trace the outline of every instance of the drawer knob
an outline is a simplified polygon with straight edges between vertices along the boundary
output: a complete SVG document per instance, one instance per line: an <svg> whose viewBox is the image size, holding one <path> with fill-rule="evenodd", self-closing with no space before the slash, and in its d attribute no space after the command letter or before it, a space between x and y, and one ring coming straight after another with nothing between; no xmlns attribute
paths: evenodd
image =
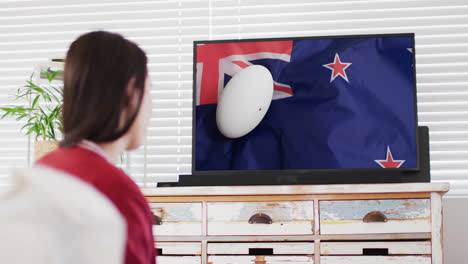
<svg viewBox="0 0 468 264"><path fill-rule="evenodd" d="M265 256L258 256L254 259L254 263L257 264L266 264Z"/></svg>
<svg viewBox="0 0 468 264"><path fill-rule="evenodd" d="M388 220L387 218L382 212L378 211L368 213L363 219L363 222L368 223L380 223L387 222Z"/></svg>
<svg viewBox="0 0 468 264"><path fill-rule="evenodd" d="M272 224L273 221L272 221L271 217L265 214L259 213L257 213L250 217L249 221L247 222L250 224Z"/></svg>
<svg viewBox="0 0 468 264"><path fill-rule="evenodd" d="M163 222L161 217L154 214L153 215L153 225L162 225Z"/></svg>

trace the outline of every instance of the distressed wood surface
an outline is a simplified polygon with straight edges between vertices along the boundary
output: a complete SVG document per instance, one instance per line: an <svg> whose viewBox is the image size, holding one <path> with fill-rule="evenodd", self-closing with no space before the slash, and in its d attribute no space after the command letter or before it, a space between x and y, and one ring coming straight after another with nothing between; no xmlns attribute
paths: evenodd
<svg viewBox="0 0 468 264"><path fill-rule="evenodd" d="M272 249L274 255L314 255L314 243L294 242L284 242L282 243L209 243L207 251L209 255L249 255L249 249Z"/></svg>
<svg viewBox="0 0 468 264"><path fill-rule="evenodd" d="M155 243L155 248L163 250L162 251L160 255L201 255L201 243L199 242L192 242L194 243L186 242L157 242L159 243Z"/></svg>
<svg viewBox="0 0 468 264"><path fill-rule="evenodd" d="M356 234L379 233L410 233L431 232L431 208L429 199L389 199L387 200L360 200L338 201L320 201L319 205L320 217L320 228L322 234ZM389 220L381 223L367 223L363 221L364 217L370 212L381 212Z"/></svg>
<svg viewBox="0 0 468 264"><path fill-rule="evenodd" d="M441 264L443 259L442 252L442 238L441 234L442 222L441 207L432 201L429 205L429 218L427 222L429 227L422 230L403 228L391 233L381 232L382 228L388 228L377 223L369 224L375 226L375 233L359 233L356 228L348 233L324 233L322 226L318 225L322 212L319 205L322 201L385 200L416 199L439 199L449 189L449 185L445 183L418 183L416 184L383 184L316 186L251 186L223 187L179 187L147 189L147 198L150 203L165 204L169 203L190 204L196 203L201 204L199 212L200 217L195 217L190 213L192 219L182 224L190 223L194 219L200 219L197 225L198 234L192 235L188 232L181 232L174 229L170 235L162 235L156 231L155 235L156 244L177 242L201 244L201 256L176 255L176 246L166 245L165 255L158 257L158 264L173 263L199 263L203 264L212 263L241 263L263 264L270 263L310 263L325 264L401 264L430 264L432 259L432 264ZM313 212L309 228L314 232L306 234L286 234L266 229L259 233L239 235L245 228L235 226L236 230L226 234L211 234L208 219L211 215L208 211L208 204L215 203L244 203L301 202L303 201L314 201ZM314 240L314 254L299 255L255 256L225 254L221 255L208 255L208 248L211 243L238 244L250 244L291 243L306 243ZM384 248L382 243L393 242L389 247L389 256L370 256L354 255L366 248L365 244L350 247L331 243L361 243L364 241L374 240L379 242L372 242L372 248L378 246ZM425 245L407 246L397 246L393 243L426 243ZM433 239L441 243L432 243L428 254L427 244ZM218 230L233 228L228 225L220 224ZM161 207L152 209L156 212L163 212ZM186 208L181 215L185 215L191 210ZM409 240L428 240L425 242L415 242ZM408 219L415 216L407 213ZM300 257L301 259L294 259L290 257ZM278 254L276 249L273 253Z"/></svg>
<svg viewBox="0 0 468 264"><path fill-rule="evenodd" d="M319 206L319 201L318 199L314 199L314 234L320 234L320 227Z"/></svg>
<svg viewBox="0 0 468 264"><path fill-rule="evenodd" d="M195 187L172 187L142 188L143 195L150 196L226 196L249 195L274 195L305 194L354 194L377 193L422 193L439 192L443 193L449 190L449 183L396 183L392 184L358 184L336 185L295 185L273 186L237 186Z"/></svg>
<svg viewBox="0 0 468 264"><path fill-rule="evenodd" d="M367 234L323 235L261 235L263 236L255 235L246 235L242 236L228 235L204 236L155 236L155 241L162 242L171 242L175 241L188 242L200 241L205 240L209 242L226 242L230 241L237 242L265 242L272 241L270 242L291 241L304 241L325 240L329 241L344 240L354 241L359 240L418 240L431 239L431 235L430 231L425 233L404 233L382 234Z"/></svg>
<svg viewBox="0 0 468 264"><path fill-rule="evenodd" d="M289 264L304 263L313 264L314 262L313 256L208 256L208 263L213 264Z"/></svg>
<svg viewBox="0 0 468 264"><path fill-rule="evenodd" d="M156 215L162 218L162 225L153 225L153 232L155 236L170 236L177 235L196 236L202 235L202 203L149 203L150 208L154 215Z"/></svg>
<svg viewBox="0 0 468 264"><path fill-rule="evenodd" d="M201 264L201 257L199 256L157 256L156 261L159 264Z"/></svg>
<svg viewBox="0 0 468 264"><path fill-rule="evenodd" d="M202 235L206 236L207 234L207 224L208 220L207 211L207 204L209 204L205 201L203 201L202 204Z"/></svg>
<svg viewBox="0 0 468 264"><path fill-rule="evenodd" d="M431 254L431 241L414 242L410 242L324 242L320 243L321 255L363 255L363 249L388 249L388 255L427 255Z"/></svg>
<svg viewBox="0 0 468 264"><path fill-rule="evenodd" d="M298 201L278 202L273 202L216 202L208 203L207 207L208 225L208 235L280 235L297 234L302 235L313 234L314 201ZM272 220L272 224L249 224L249 219L254 215L259 213L268 215Z"/></svg>
<svg viewBox="0 0 468 264"><path fill-rule="evenodd" d="M206 240L202 240L202 264L207 264L208 256L207 252L207 248L208 242Z"/></svg>
<svg viewBox="0 0 468 264"><path fill-rule="evenodd" d="M438 193L431 193L432 213L432 264L443 264L443 219L442 196Z"/></svg>
<svg viewBox="0 0 468 264"><path fill-rule="evenodd" d="M431 258L428 256L322 256L320 259L320 264L431 264Z"/></svg>
<svg viewBox="0 0 468 264"><path fill-rule="evenodd" d="M154 196L146 196L148 202L156 202L160 203L167 202L178 202L182 203L203 202L258 202L262 201L266 202L277 201L309 201L317 199L322 200L350 200L381 199L393 199L426 198L430 199L430 193L380 193L369 193L365 194L304 194L298 195L294 194L286 195L265 195L267 196L260 195L256 196L252 195L228 196Z"/></svg>
<svg viewBox="0 0 468 264"><path fill-rule="evenodd" d="M321 254L320 256L321 246L321 241L318 239L316 239L314 245L315 247L314 262L320 264L320 260Z"/></svg>

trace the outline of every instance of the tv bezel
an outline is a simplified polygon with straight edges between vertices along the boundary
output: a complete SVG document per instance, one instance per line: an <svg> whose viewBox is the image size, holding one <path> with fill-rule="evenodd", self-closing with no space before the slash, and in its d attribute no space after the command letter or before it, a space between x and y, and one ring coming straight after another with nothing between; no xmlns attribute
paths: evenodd
<svg viewBox="0 0 468 264"><path fill-rule="evenodd" d="M343 183L364 183L354 176L361 174L366 175L371 175L375 174L376 179L371 181L367 180L365 182L381 183L388 182L392 182L389 177L382 177L383 181L379 181L378 175L384 173L388 176L405 174L405 172L416 173L421 170L420 159L420 151L419 144L417 100L415 48L415 33L395 33L393 34L376 34L342 35L299 37L265 38L245 39L204 40L193 41L193 81L192 86L193 90L192 117L192 176L213 178L213 176L226 177L243 175L239 179L239 184L234 184L230 183L229 185L242 185L242 178L250 176L256 176L267 184L279 184L272 181L278 181L278 177L286 178L280 184L288 184L287 177L294 178L300 178L306 176L308 180L306 184ZM196 88L196 67L197 45L201 44L243 42L275 41L300 40L358 38L379 38L381 37L411 37L412 43L413 77L414 108L415 128L414 127L416 146L416 167L412 168L355 168L333 169L299 169L277 170L196 170ZM353 175L351 182L343 177L347 175ZM328 175L333 177L328 181L322 178ZM272 176L269 183L266 176ZM342 175L339 177L334 177L333 176ZM293 184L299 184L295 181Z"/></svg>

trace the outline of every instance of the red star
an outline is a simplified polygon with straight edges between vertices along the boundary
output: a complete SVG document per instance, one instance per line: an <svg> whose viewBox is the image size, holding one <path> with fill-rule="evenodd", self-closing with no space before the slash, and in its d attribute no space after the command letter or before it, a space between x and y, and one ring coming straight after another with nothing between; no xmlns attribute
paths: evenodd
<svg viewBox="0 0 468 264"><path fill-rule="evenodd" d="M331 79L330 78L330 83L338 76L340 76L348 82L350 82L349 81L345 72L345 69L349 67L352 63L342 63L340 60L338 53L336 53L334 58L334 62L332 63L327 64L323 65L322 66L332 70Z"/></svg>
<svg viewBox="0 0 468 264"><path fill-rule="evenodd" d="M387 146L387 151L386 160L374 160L383 168L398 168L406 161L404 160L394 160L391 152L389 146Z"/></svg>

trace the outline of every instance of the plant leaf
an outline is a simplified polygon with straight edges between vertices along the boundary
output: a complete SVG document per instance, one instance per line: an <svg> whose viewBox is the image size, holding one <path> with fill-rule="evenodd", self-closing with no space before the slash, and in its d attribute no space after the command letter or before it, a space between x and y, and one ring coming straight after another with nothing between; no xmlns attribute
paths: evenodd
<svg viewBox="0 0 468 264"><path fill-rule="evenodd" d="M42 95L46 94L45 93L45 91L41 88L37 86L30 88L37 92L41 94Z"/></svg>
<svg viewBox="0 0 468 264"><path fill-rule="evenodd" d="M60 102L60 101L56 96L53 91L52 92L49 88L45 87L41 87L44 89L45 93L43 95L45 98L46 96L49 102L53 101L50 99L53 98L56 102Z"/></svg>
<svg viewBox="0 0 468 264"><path fill-rule="evenodd" d="M26 128L35 125L32 123L27 123L20 129L22 130Z"/></svg>
<svg viewBox="0 0 468 264"><path fill-rule="evenodd" d="M32 108L26 108L22 106L13 106L11 107L0 107L0 110L2 110L6 112L8 112L13 115L18 115L23 113L32 111Z"/></svg>
<svg viewBox="0 0 468 264"><path fill-rule="evenodd" d="M32 121L37 118L35 117L37 116L34 116L30 117L27 121L28 124L33 124L36 123Z"/></svg>
<svg viewBox="0 0 468 264"><path fill-rule="evenodd" d="M28 135L32 133L33 132L35 132L35 126L31 126L33 127L30 127L26 133L26 135Z"/></svg>
<svg viewBox="0 0 468 264"><path fill-rule="evenodd" d="M31 108L34 108L36 105L40 97L41 96L37 95L34 100L32 104Z"/></svg>
<svg viewBox="0 0 468 264"><path fill-rule="evenodd" d="M33 123L31 127L26 133L26 135L28 135L32 133L33 131L36 135L36 138L40 133L39 128L37 124L38 123Z"/></svg>
<svg viewBox="0 0 468 264"><path fill-rule="evenodd" d="M46 140L46 127L45 125L41 123L40 125L41 131L41 135L42 135L44 140Z"/></svg>
<svg viewBox="0 0 468 264"><path fill-rule="evenodd" d="M55 91L61 95L62 98L63 96L63 87L58 88L54 86L51 87L55 90Z"/></svg>
<svg viewBox="0 0 468 264"><path fill-rule="evenodd" d="M50 83L52 79L51 80L51 75L49 71L47 70L45 73L47 78L49 81Z"/></svg>
<svg viewBox="0 0 468 264"><path fill-rule="evenodd" d="M43 108L39 106L38 108L41 113L44 117L45 117L49 116L44 112ZM41 118L42 120L42 117Z"/></svg>
<svg viewBox="0 0 468 264"><path fill-rule="evenodd" d="M6 117L11 113L9 112L5 112L0 118L0 119L4 119Z"/></svg>
<svg viewBox="0 0 468 264"><path fill-rule="evenodd" d="M22 99L24 101L17 105L0 107L0 119L10 116L22 121L27 120L22 126L21 130L23 131L27 130L26 135L34 133L36 134L36 139L40 137L44 139L50 138L54 140L57 135L56 132L58 128L63 134L62 111L62 107L63 87L50 85L44 86L40 86L34 83L33 78L34 74L31 74L29 80L25 80L25 84L17 88L17 93L13 98L16 100ZM57 76L57 75L64 71L47 72L46 74L50 84ZM43 102L47 103L43 106L39 104Z"/></svg>
<svg viewBox="0 0 468 264"><path fill-rule="evenodd" d="M24 114L21 114L17 116L19 117L16 118L16 121L19 121L28 115Z"/></svg>
<svg viewBox="0 0 468 264"><path fill-rule="evenodd" d="M49 83L50 82L51 82L55 79L58 74L62 72L62 70L59 70L55 71L52 75L48 74ZM47 73L49 73L48 71Z"/></svg>
<svg viewBox="0 0 468 264"><path fill-rule="evenodd" d="M31 89L35 88L39 88L39 86L33 83L31 79L30 81L25 81L29 84L24 87Z"/></svg>
<svg viewBox="0 0 468 264"><path fill-rule="evenodd" d="M49 136L50 134L51 138L55 140L55 133L53 125L53 122L49 122L49 133L50 131Z"/></svg>

